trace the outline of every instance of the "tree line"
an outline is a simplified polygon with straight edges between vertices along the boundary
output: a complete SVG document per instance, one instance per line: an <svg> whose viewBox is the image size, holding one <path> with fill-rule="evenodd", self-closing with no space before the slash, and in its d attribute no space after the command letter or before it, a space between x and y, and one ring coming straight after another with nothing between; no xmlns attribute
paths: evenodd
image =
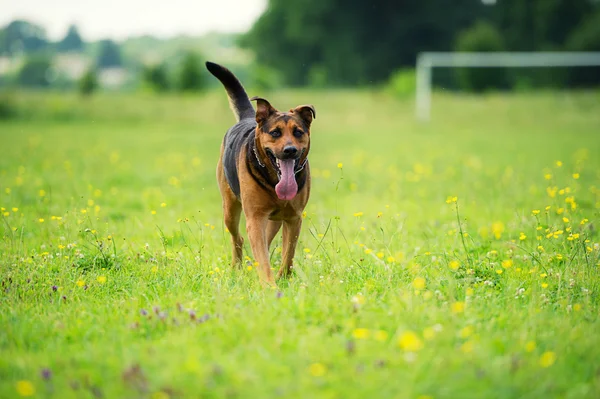
<svg viewBox="0 0 600 399"><path fill-rule="evenodd" d="M295 86L312 85L349 86L377 84L386 81L399 69L414 67L417 54L423 51L600 51L600 0L429 0L425 1L403 0L307 0L300 2L291 2L284 0L269 0L267 9L241 41L242 45L252 50L258 62L281 73L286 83ZM523 84L535 85L554 84L574 86L596 85L600 83L600 69L587 67L584 71L562 70L535 71L527 70L512 71L500 70L461 72L454 76L439 76L447 85L458 84L473 85L480 89L483 81L501 88ZM490 79L481 79L486 73Z"/></svg>
<svg viewBox="0 0 600 399"><path fill-rule="evenodd" d="M0 30L0 56L24 60L16 72L0 77L0 86L43 87L68 88L78 87L82 94L92 94L99 86L98 76L104 70L114 68L126 68L135 75L134 81L152 90L163 92L168 90L187 91L198 91L205 88L201 54L191 51L185 52L178 57L178 67L174 70L169 70L166 63L140 64L124 57L119 44L107 38L94 43L88 43L83 40L76 25L71 25L63 38L55 42L48 40L42 27L24 20L15 20ZM78 55L90 60L87 70L74 81L58 76L53 67L53 61L57 55L65 54Z"/></svg>
<svg viewBox="0 0 600 399"><path fill-rule="evenodd" d="M258 87L303 86L321 87L386 85L412 90L415 60L421 51L600 51L600 0L370 0L305 0L301 2L269 0L268 7L248 32L239 36L238 44L255 54L251 64L238 68L245 81ZM14 77L0 76L0 86L13 82L22 86L60 86L60 81L52 72L51 60L55 54L84 53L91 59L90 67L80 82L83 92L92 91L97 85L97 75L105 69L125 67L135 78L135 87L142 85L157 91L180 90L201 90L208 84L200 53L185 52L153 64L144 64L141 60L123 56L119 43L108 39L86 44L76 26L70 26L63 38L55 42L47 39L43 28L25 21L14 21L0 30L0 56L25 56L25 62ZM600 67L585 68L509 69L502 68L450 70L436 70L433 84L466 90L515 89L544 86L565 87L586 87L600 84Z"/></svg>

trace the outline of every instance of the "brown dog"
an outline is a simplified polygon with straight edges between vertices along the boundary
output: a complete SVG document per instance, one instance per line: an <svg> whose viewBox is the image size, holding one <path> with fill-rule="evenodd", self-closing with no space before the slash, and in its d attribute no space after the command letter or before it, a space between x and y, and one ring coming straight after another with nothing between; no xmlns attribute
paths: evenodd
<svg viewBox="0 0 600 399"><path fill-rule="evenodd" d="M310 127L316 111L312 105L301 105L287 112L278 112L266 99L255 97L250 99L238 79L228 69L208 61L205 66L225 86L230 104L238 122L228 130L223 140L217 171L217 178L222 198L225 224L231 235L233 250L233 265L241 265L243 240L239 231L240 212L244 211L248 236L254 258L259 264L259 275L263 283L275 286L269 259L269 246L283 224L283 242L282 265L276 277L288 276L291 272L293 259L302 223L302 214L310 195L310 171L307 157L310 149ZM251 104L251 100L257 100L256 112Z"/></svg>

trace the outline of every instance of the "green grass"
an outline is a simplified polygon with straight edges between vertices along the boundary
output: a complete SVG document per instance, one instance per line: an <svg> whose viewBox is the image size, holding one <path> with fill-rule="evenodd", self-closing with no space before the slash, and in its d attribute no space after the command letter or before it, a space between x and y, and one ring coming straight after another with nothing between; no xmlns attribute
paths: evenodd
<svg viewBox="0 0 600 399"><path fill-rule="evenodd" d="M0 122L0 205L3 213L0 230L0 398L31 394L43 398L323 397L470 398L597 398L600 394L599 314L600 98L598 92L473 96L434 95L432 123L419 125L414 119L412 102L395 100L378 92L276 92L267 97L282 109L311 101L317 109L310 156L314 182L296 257L295 277L279 283L279 290L262 290L254 270L231 271L229 239L221 221L221 205L214 174L221 138L233 119L221 90L202 97L161 97L106 94L83 101L71 95L19 93L13 99L20 118ZM280 238L276 239L272 259L278 267Z"/></svg>

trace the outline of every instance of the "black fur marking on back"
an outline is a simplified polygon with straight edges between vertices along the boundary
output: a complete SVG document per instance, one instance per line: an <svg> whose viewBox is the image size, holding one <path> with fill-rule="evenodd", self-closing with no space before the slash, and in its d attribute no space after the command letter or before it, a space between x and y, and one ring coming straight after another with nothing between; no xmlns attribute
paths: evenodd
<svg viewBox="0 0 600 399"><path fill-rule="evenodd" d="M224 141L223 166L225 175L230 187L238 199L240 198L240 186L237 167L237 161L241 150L247 143L249 139L254 140L254 133L256 126L256 122L252 119L244 119L237 124L231 127L225 136Z"/></svg>

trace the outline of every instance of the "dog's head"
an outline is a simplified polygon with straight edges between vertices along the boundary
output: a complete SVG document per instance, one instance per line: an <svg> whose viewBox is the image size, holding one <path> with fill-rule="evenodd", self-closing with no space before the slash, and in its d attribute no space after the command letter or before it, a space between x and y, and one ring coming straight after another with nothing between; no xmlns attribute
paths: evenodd
<svg viewBox="0 0 600 399"><path fill-rule="evenodd" d="M312 121L316 116L315 108L311 105L301 105L287 112L280 112L271 106L267 100L254 96L251 100L257 101L256 114L257 127L255 136L257 150L264 160L268 160L265 164L274 169L280 179L276 187L276 192L279 198L287 200L293 199L298 191L295 179L295 170L306 161L310 147L310 128Z"/></svg>

